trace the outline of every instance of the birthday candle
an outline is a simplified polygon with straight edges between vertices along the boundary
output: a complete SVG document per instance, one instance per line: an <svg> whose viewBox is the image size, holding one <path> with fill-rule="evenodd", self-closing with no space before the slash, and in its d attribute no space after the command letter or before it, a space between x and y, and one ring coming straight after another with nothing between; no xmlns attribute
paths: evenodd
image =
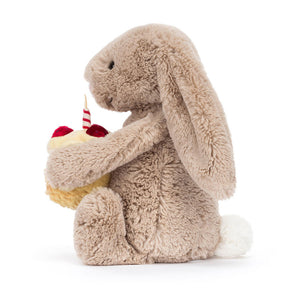
<svg viewBox="0 0 300 300"><path fill-rule="evenodd" d="M84 130L87 130L91 125L91 115L89 110L87 106L87 99L85 94L85 103L83 111L83 122L82 126Z"/></svg>

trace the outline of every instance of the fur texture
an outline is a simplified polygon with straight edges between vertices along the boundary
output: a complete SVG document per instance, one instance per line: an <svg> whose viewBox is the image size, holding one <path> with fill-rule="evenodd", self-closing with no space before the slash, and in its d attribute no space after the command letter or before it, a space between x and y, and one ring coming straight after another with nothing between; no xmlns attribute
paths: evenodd
<svg viewBox="0 0 300 300"><path fill-rule="evenodd" d="M220 240L220 219L217 200L229 197L233 194L235 186L235 173L230 135L222 108L200 62L197 52L188 37L176 28L160 25L146 25L129 31L112 42L95 56L87 66L85 75L90 84L90 89L99 105L110 110L132 112L123 128L100 139L96 139L51 153L48 161L46 176L52 187L68 190L89 184L104 174L111 172L110 188L96 188L79 203L75 218L74 235L75 248L78 254L86 264L98 265L151 263L156 262L183 262L195 259L203 259L213 255Z"/></svg>

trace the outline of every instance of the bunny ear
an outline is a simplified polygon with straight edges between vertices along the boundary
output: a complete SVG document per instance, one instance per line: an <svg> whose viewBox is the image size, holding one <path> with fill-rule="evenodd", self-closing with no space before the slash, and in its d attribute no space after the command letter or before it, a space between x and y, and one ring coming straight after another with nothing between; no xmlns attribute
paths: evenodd
<svg viewBox="0 0 300 300"><path fill-rule="evenodd" d="M187 171L199 187L216 199L222 199L230 197L233 193L235 188L235 171L230 134L222 107L204 71L195 48L191 47L187 50L185 45L184 49L181 53L172 49L168 54L160 55L161 59L157 66L157 70L158 82L162 104L162 108L166 119L169 132L179 156Z"/></svg>

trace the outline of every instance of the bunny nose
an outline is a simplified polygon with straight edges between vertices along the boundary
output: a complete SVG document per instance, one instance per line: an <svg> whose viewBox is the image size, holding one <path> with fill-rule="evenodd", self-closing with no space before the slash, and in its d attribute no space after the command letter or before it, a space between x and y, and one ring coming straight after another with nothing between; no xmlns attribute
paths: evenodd
<svg viewBox="0 0 300 300"><path fill-rule="evenodd" d="M93 66L90 64L88 64L85 70L84 77L88 82L90 82L92 78L92 73L93 75L94 70Z"/></svg>

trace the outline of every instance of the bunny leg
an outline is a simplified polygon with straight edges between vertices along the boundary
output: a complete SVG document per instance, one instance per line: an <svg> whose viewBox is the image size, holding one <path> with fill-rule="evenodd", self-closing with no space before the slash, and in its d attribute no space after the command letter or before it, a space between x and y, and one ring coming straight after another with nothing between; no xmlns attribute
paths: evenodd
<svg viewBox="0 0 300 300"><path fill-rule="evenodd" d="M109 188L95 188L89 195L85 196L79 205L76 212L74 227L74 243L76 252L85 264L92 265L106 265L129 264L140 264L147 263L147 258L143 255L139 253L130 245L126 239L126 233L125 224L122 207L122 201L120 196Z"/></svg>

